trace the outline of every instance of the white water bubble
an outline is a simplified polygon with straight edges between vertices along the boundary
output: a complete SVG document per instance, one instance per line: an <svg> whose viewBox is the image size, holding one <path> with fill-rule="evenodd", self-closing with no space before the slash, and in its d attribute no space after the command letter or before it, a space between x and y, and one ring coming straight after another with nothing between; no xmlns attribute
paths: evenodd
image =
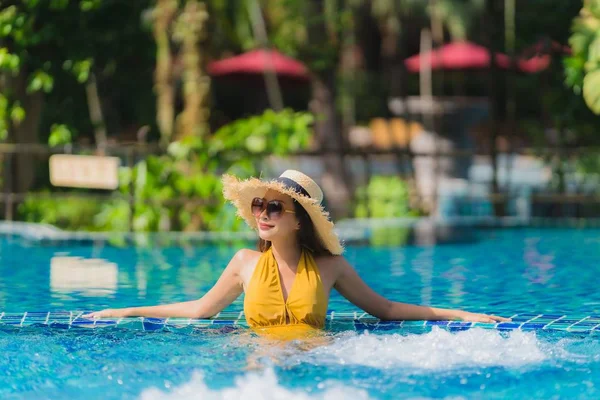
<svg viewBox="0 0 600 400"><path fill-rule="evenodd" d="M366 391L345 386L340 383L332 383L328 385L321 383L319 388L328 388L318 394L306 392L298 389L292 390L284 387L278 382L276 374L271 367L260 373L249 373L236 379L233 387L221 389L209 389L201 372L196 372L188 383L176 387L168 393L156 388L147 389L140 396L140 400L167 400L171 399L184 400L235 400L243 398L255 400L308 400L312 399L333 400L343 400L348 399L365 400L370 399Z"/></svg>
<svg viewBox="0 0 600 400"><path fill-rule="evenodd" d="M461 367L487 367L491 366L518 367L539 363L548 358L534 332L511 331L506 337L497 331L474 328L466 331L451 332L434 326L431 332L416 335L412 334L407 335L391 334L382 335L368 334L359 335L355 334L342 336L336 339L333 344L315 349L309 352L306 361L319 365L360 365L383 369L406 367L419 370L446 370Z"/></svg>

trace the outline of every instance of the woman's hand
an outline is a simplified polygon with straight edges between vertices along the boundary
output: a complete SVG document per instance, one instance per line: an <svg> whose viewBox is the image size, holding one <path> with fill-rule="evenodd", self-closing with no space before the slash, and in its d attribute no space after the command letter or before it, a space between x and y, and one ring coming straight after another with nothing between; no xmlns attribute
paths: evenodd
<svg viewBox="0 0 600 400"><path fill-rule="evenodd" d="M480 314L463 311L457 310L456 313L456 318L459 320L473 322L493 323L502 322L510 322L512 319L493 315Z"/></svg>
<svg viewBox="0 0 600 400"><path fill-rule="evenodd" d="M81 316L81 318L95 319L106 318L117 318L126 317L126 313L127 309L105 309L100 311L94 312L87 314Z"/></svg>

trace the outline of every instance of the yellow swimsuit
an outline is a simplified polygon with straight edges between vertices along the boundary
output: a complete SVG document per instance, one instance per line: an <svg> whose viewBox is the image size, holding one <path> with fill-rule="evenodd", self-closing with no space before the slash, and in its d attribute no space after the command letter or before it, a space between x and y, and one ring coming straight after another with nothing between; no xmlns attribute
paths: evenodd
<svg viewBox="0 0 600 400"><path fill-rule="evenodd" d="M311 253L303 248L294 281L289 291L287 301L284 300L278 267L271 247L260 257L246 290L244 302L244 312L248 325L256 330L263 331L272 331L272 327L283 328L289 332L278 332L286 337L294 336L301 332L324 328L328 302L328 297L323 287L318 268Z"/></svg>

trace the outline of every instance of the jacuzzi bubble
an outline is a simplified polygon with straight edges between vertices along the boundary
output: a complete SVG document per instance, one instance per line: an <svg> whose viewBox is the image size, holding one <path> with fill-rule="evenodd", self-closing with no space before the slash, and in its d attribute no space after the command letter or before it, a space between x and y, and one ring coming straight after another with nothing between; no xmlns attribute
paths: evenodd
<svg viewBox="0 0 600 400"><path fill-rule="evenodd" d="M405 335L395 334L379 335L366 333L340 336L333 344L312 350L308 356L313 363L320 364L327 363L351 365L360 365L378 368L409 368L425 370L438 370L458 368L463 366L476 367L498 366L503 367L517 367L539 363L549 356L543 351L541 343L533 332L514 331L505 336L497 331L475 328L467 331L451 332L435 327L430 332L422 334L413 334Z"/></svg>
<svg viewBox="0 0 600 400"><path fill-rule="evenodd" d="M370 399L366 391L349 387L340 383L320 384L319 389L325 388L321 393L311 393L298 389L288 389L279 383L275 372L271 367L261 372L248 373L236 379L234 387L220 389L213 389L209 388L202 373L196 372L190 381L167 392L154 388L147 389L140 396L140 400L167 400L171 399L184 400L236 400L241 399L264 400L310 400L314 399L331 400L343 400L348 399L365 400Z"/></svg>

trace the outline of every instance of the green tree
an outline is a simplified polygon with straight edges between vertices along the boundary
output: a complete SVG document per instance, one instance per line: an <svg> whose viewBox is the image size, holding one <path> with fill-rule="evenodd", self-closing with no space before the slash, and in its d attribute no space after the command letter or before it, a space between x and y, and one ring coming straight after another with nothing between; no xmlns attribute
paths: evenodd
<svg viewBox="0 0 600 400"><path fill-rule="evenodd" d="M569 40L573 55L565 60L565 66L566 80L576 93L583 93L583 98L590 109L596 114L600 114L600 4L600 0L585 0L579 15L573 20L572 27L572 34Z"/></svg>
<svg viewBox="0 0 600 400"><path fill-rule="evenodd" d="M312 0L308 1L292 0L260 0L259 4L264 18L268 35L268 44L303 62L310 70L312 92L311 111L315 116L315 137L319 147L338 151L343 146L344 138L339 112L336 106L338 100L337 73L340 63L340 54L351 18L351 0ZM252 25L250 1L236 3L237 8L228 2L214 0L210 2L209 9L214 10L215 18L211 26L214 31L227 33L219 43L230 43L232 49L243 51L258 47L262 42L261 38L256 36ZM333 156L324 157L325 177L323 181L324 190L338 198L332 199L332 215L343 215L347 213L347 206L350 195L347 174L343 165L341 158Z"/></svg>
<svg viewBox="0 0 600 400"><path fill-rule="evenodd" d="M152 48L151 37L143 30L141 17L149 5L149 0L126 2L115 0L22 0L4 3L0 15L0 136L13 143L33 143L46 140L54 124L63 125L74 135L73 139L90 137L101 146L106 139L106 132L121 133L126 130L137 130L141 125L153 125L153 104L146 99L151 99L151 83ZM17 184L16 191L25 192L33 183L36 163L28 156L19 156L13 169L17 174L14 180Z"/></svg>

